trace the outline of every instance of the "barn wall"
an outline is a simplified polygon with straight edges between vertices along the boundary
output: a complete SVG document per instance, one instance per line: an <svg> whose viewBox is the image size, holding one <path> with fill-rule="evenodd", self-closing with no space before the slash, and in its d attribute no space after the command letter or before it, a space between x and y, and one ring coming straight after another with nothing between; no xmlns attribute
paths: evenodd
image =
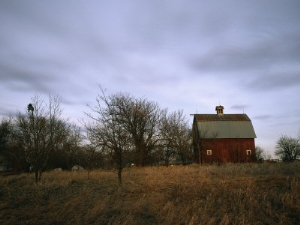
<svg viewBox="0 0 300 225"><path fill-rule="evenodd" d="M202 153L202 163L224 163L228 162L233 163L252 162L256 162L255 149L255 143L253 138L246 138L240 139L236 138L232 139L226 138L228 139L203 139L201 143ZM207 155L207 150L212 150L212 155ZM195 161L200 161L196 159L200 155L198 155L196 149ZM251 155L247 155L247 150L251 150Z"/></svg>

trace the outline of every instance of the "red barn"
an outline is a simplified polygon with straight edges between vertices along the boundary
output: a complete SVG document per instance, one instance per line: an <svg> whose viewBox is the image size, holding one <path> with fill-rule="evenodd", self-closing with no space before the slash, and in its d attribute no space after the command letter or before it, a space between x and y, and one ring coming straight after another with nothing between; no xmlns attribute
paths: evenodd
<svg viewBox="0 0 300 225"><path fill-rule="evenodd" d="M251 121L246 114L223 114L224 106L217 106L216 108L217 114L194 114L193 127L193 137L194 157L194 161L198 163L225 163L229 162L233 163L248 162L256 162L255 147L255 141L256 135Z"/></svg>

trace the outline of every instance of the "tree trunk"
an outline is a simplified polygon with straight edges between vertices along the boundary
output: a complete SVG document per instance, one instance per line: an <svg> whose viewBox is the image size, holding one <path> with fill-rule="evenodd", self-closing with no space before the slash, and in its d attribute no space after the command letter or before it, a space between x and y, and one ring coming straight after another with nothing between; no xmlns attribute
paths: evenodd
<svg viewBox="0 0 300 225"><path fill-rule="evenodd" d="M166 158L165 161L166 168L167 167L169 166L169 158Z"/></svg>
<svg viewBox="0 0 300 225"><path fill-rule="evenodd" d="M118 172L118 177L119 185L122 185L122 169L123 168L119 167Z"/></svg>
<svg viewBox="0 0 300 225"><path fill-rule="evenodd" d="M37 184L39 180L38 177L39 177L38 174L38 170L35 170L35 181Z"/></svg>
<svg viewBox="0 0 300 225"><path fill-rule="evenodd" d="M140 146L137 145L136 147L137 151L136 149L137 158L137 162L136 163L138 167L142 167L143 163L143 151Z"/></svg>
<svg viewBox="0 0 300 225"><path fill-rule="evenodd" d="M41 180L42 172L44 171L40 170L39 173L38 181L40 182Z"/></svg>
<svg viewBox="0 0 300 225"><path fill-rule="evenodd" d="M122 185L122 165L123 161L122 154L121 151L118 156L118 163L117 168L118 166L118 177L119 185Z"/></svg>

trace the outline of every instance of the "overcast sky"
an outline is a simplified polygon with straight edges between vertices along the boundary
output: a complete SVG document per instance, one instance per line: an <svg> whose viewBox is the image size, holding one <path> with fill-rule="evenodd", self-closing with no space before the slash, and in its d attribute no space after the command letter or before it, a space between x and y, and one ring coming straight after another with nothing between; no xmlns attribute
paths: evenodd
<svg viewBox="0 0 300 225"><path fill-rule="evenodd" d="M86 104L94 103L99 90L99 84L106 88L108 93L124 92L156 102L163 108L167 108L171 111L182 109L188 118L192 113L215 113L215 106L220 104L225 107L224 114L246 113L252 121L257 136L256 143L269 153L274 153L276 142L282 134L296 137L300 129L300 0L254 0L248 1L224 0L220 1L212 0L205 1L193 0L169 0L95 1L81 0L83 1L0 0L0 118L20 111L24 112L31 98L37 94L47 97L49 93L61 96L64 115L74 121L85 117L83 111L88 111Z"/></svg>

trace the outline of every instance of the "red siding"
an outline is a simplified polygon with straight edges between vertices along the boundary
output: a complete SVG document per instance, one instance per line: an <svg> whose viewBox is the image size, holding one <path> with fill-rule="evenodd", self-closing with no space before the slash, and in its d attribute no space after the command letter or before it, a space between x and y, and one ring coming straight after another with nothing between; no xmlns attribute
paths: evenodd
<svg viewBox="0 0 300 225"><path fill-rule="evenodd" d="M229 162L233 163L250 162L256 162L255 149L255 144L253 138L233 139L225 138L223 139L203 139L201 145L202 150L201 159L202 163L224 163ZM199 162L199 156L197 148L195 154L195 161ZM212 150L212 155L207 155L207 150ZM247 150L251 150L251 155L247 155Z"/></svg>

